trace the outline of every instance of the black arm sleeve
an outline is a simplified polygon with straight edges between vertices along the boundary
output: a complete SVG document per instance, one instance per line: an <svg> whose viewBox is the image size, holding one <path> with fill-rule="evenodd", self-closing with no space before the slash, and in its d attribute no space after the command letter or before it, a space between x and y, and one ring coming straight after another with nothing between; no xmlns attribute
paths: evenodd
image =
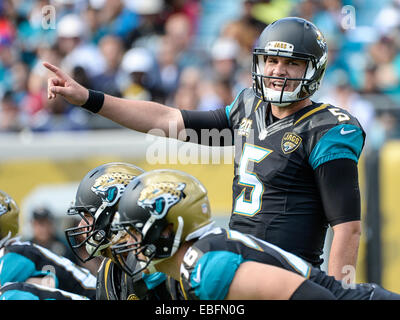
<svg viewBox="0 0 400 320"><path fill-rule="evenodd" d="M361 211L360 194L358 179L358 171L357 164L355 161L348 159L337 159L325 163L319 166L315 171L316 181L319 189L328 223L332 226L346 222L360 220Z"/></svg>
<svg viewBox="0 0 400 320"><path fill-rule="evenodd" d="M226 146L233 145L233 132L230 127L225 111L225 108L219 108L221 109L205 111L181 110L187 136L185 141L211 146Z"/></svg>

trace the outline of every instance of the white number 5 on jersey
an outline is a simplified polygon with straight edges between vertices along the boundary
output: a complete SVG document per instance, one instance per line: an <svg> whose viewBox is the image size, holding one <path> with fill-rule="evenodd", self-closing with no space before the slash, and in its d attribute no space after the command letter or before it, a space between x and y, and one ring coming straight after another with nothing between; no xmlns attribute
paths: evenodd
<svg viewBox="0 0 400 320"><path fill-rule="evenodd" d="M249 216L253 216L261 210L262 195L264 191L264 186L252 169L253 162L258 163L265 159L265 158L274 151L245 143L239 165L239 179L238 184L244 186L243 190L237 198L236 197L233 213ZM245 192L246 188L251 188L250 199L245 199Z"/></svg>

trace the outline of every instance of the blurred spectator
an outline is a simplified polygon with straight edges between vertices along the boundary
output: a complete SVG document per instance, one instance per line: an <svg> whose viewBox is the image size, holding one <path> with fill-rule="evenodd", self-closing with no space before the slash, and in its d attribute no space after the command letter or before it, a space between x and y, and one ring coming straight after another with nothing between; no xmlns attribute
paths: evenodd
<svg viewBox="0 0 400 320"><path fill-rule="evenodd" d="M20 117L20 111L11 91L7 91L3 96L1 100L0 107L0 131L7 132L17 132L21 131L22 127Z"/></svg>
<svg viewBox="0 0 400 320"><path fill-rule="evenodd" d="M382 35L389 33L392 30L400 26L400 0L390 0L376 15L374 20L373 25L379 32Z"/></svg>
<svg viewBox="0 0 400 320"><path fill-rule="evenodd" d="M196 33L198 25L198 21L200 13L201 7L201 0L165 0L165 5L167 18L172 15L177 13L181 13L185 15L189 19L191 27L190 28L190 32L193 36Z"/></svg>
<svg viewBox="0 0 400 320"><path fill-rule="evenodd" d="M77 260L71 249L69 248L68 244L57 235L55 225L55 220L54 216L51 211L47 208L43 207L38 207L33 211L31 223L33 232L32 237L28 240L48 249L57 254L65 257L69 259L75 263L77 263Z"/></svg>
<svg viewBox="0 0 400 320"><path fill-rule="evenodd" d="M218 38L212 47L211 52L211 69L209 72L214 74L215 79L219 80L228 81L234 81L236 70L237 72L237 62L236 58L239 53L239 47L234 39L224 38Z"/></svg>
<svg viewBox="0 0 400 320"><path fill-rule="evenodd" d="M382 147L386 141L393 139L399 139L400 137L399 115L392 110L381 110L377 112L376 120L373 127L371 129L372 134L370 135L369 144L373 149L374 151L378 151Z"/></svg>
<svg viewBox="0 0 400 320"><path fill-rule="evenodd" d="M151 100L152 98L150 88L152 87L151 78L151 71L154 70L154 61L149 51L143 48L133 48L126 52L123 58L121 67L124 72L128 75L127 82L126 80L127 85L122 91L122 97L135 100Z"/></svg>
<svg viewBox="0 0 400 320"><path fill-rule="evenodd" d="M145 1L137 0L129 0L124 2L131 11L135 12L139 17L138 25L132 29L128 36L127 47L143 47L151 51L158 47L159 37L164 33L165 17L163 16L164 0L149 0Z"/></svg>
<svg viewBox="0 0 400 320"><path fill-rule="evenodd" d="M377 82L379 87L382 92L387 94L400 103L400 88L399 84L400 78L400 56L398 52L398 48L396 46L393 38L384 36L378 42L371 46L369 52L375 63L377 67L375 74L377 78Z"/></svg>
<svg viewBox="0 0 400 320"><path fill-rule="evenodd" d="M120 37L125 42L127 47L129 44L129 35L139 24L139 18L137 13L131 9L130 4L138 1L136 0L105 0L101 1L91 1L92 7L99 9L98 16L98 24L99 28L96 35L100 38L105 35L109 34ZM146 3L150 1L150 0L140 2Z"/></svg>
<svg viewBox="0 0 400 320"><path fill-rule="evenodd" d="M240 90L253 84L249 73L252 63L251 51L255 41L265 26L278 18L291 15L300 16L314 22L323 32L328 43L328 67L319 96L330 96L345 101L355 111L361 100L373 105L375 109L397 108L400 103L400 23L399 12L400 0L373 1L307 0L226 0L222 1L202 0L33 0L18 1L4 0L0 2L0 91L2 131L18 131L25 128L35 130L78 130L94 128L116 128L103 122L93 123L96 117L70 105L56 101L48 104L46 92L48 74L41 64L44 59L60 66L89 87L116 96L123 96L135 99L148 98L182 108L192 108L203 110L224 106L231 96L235 97ZM345 4L353 5L356 10L356 30L346 30L342 25L343 16L342 9ZM48 5L55 7L57 28L44 28L42 24L45 13L41 10ZM335 75L338 70L346 70L350 89L337 84ZM129 58L128 51L139 48L147 50L148 57ZM357 117L370 119L372 113L368 111ZM360 36L363 27L371 31ZM196 79L189 86L186 78ZM130 62L123 65L123 57Z"/></svg>
<svg viewBox="0 0 400 320"><path fill-rule="evenodd" d="M89 77L93 77L105 71L105 64L104 57L102 56L98 47L90 43L85 40L85 34L86 26L80 16L73 14L68 14L59 21L57 27L57 42L58 48L63 58L61 62L62 67L68 72L72 72L73 68L78 66L83 67L89 76Z"/></svg>
<svg viewBox="0 0 400 320"><path fill-rule="evenodd" d="M120 66L124 53L124 49L122 40L118 36L108 35L102 38L99 43L99 47L103 56L105 60L106 66L105 71L95 76L90 79L91 87L96 90L102 91L106 93L111 95L120 97L122 96L120 88Z"/></svg>
<svg viewBox="0 0 400 320"><path fill-rule="evenodd" d="M177 89L181 70L177 63L177 59L176 48L174 47L172 42L168 41L168 38L164 36L161 40L160 46L156 56L159 70L160 74L160 89L162 92L164 102L166 100L167 100L169 95L173 95Z"/></svg>
<svg viewBox="0 0 400 320"><path fill-rule="evenodd" d="M198 52L194 49L193 44L194 46L193 36L191 32L191 23L189 19L185 14L181 13L177 13L170 16L167 20L165 24L165 37L166 41L170 42L171 46L175 48L175 50L177 65L181 68L183 68L195 65L200 65L205 62L204 57L201 57Z"/></svg>
<svg viewBox="0 0 400 320"><path fill-rule="evenodd" d="M351 114L357 118L360 123L368 136L375 120L375 110L373 105L367 100L362 98L359 93L354 90L349 81L349 78L346 71L340 69L335 71L334 77L336 86L330 90L329 94L320 98L321 101L332 104L333 106L340 107L346 110Z"/></svg>
<svg viewBox="0 0 400 320"><path fill-rule="evenodd" d="M193 67L186 67L182 72L179 81L179 85L177 90L175 93L173 101L168 103L180 109L193 110L197 109L200 102L200 84L202 80L202 73L199 68Z"/></svg>

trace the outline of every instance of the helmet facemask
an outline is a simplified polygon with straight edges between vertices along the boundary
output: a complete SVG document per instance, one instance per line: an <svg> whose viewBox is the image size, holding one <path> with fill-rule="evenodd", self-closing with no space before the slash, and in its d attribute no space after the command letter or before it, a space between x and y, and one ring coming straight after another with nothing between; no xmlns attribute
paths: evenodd
<svg viewBox="0 0 400 320"><path fill-rule="evenodd" d="M265 28L258 40L253 51L252 78L253 78L253 91L258 98L264 101L280 107L285 107L293 103L307 99L317 91L322 81L325 71L327 63L327 46L322 34L313 24L303 19L288 17L276 21ZM265 62L268 56L281 57L306 61L306 67L303 74L297 78L268 76L264 74ZM266 83L274 79L283 81L283 87L276 90L267 87ZM289 81L295 81L299 83L294 89L288 90L287 85Z"/></svg>
<svg viewBox="0 0 400 320"><path fill-rule="evenodd" d="M68 215L79 215L81 219L84 223L80 223L78 226L69 228L65 230L67 240L73 252L82 262L86 262L91 259L97 256L102 255L104 250L110 246L110 242L112 237L110 225L116 210L102 205L96 211L96 208L72 207L68 210Z"/></svg>
<svg viewBox="0 0 400 320"><path fill-rule="evenodd" d="M111 247L112 254L114 259L125 272L132 277L139 274L144 271L151 274L157 271L155 266L159 263L173 256L179 248L181 244L184 222L182 217L178 217L178 224L177 231L174 232L173 224L169 224L165 218L155 219L152 214L145 224L128 222L118 224L113 230L116 231L122 228L127 236L126 238Z"/></svg>
<svg viewBox="0 0 400 320"><path fill-rule="evenodd" d="M96 168L89 172L81 182L77 192L75 203L68 211L68 215L78 215L81 221L78 226L70 228L65 230L67 240L74 254L78 257L80 261L85 262L97 256L103 256L108 258L112 258L110 247L114 239L118 240L120 234L112 231L111 225L114 219L120 218L117 211L119 201L126 187L134 177L143 172L142 170L132 165L124 163L109 163Z"/></svg>
<svg viewBox="0 0 400 320"><path fill-rule="evenodd" d="M319 82L316 81L316 75L317 65L313 57L305 58L296 56L296 57L287 56L278 50L274 55L269 52L261 52L255 51L253 54L253 70L252 74L253 80L253 88L258 98L278 106L283 107L287 106L295 102L301 101L311 96L316 91L319 86ZM272 76L264 75L265 62L268 56L286 57L306 61L306 67L303 75L299 78L295 78ZM280 91L272 89L267 87L266 82L274 79L284 81L282 88ZM295 81L299 83L293 91L285 91L288 81Z"/></svg>

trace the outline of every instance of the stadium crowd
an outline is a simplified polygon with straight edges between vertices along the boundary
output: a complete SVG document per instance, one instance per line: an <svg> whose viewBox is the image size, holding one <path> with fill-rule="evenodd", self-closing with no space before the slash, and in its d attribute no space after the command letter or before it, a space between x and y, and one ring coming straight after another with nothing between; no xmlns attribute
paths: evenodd
<svg viewBox="0 0 400 320"><path fill-rule="evenodd" d="M347 109L359 119L368 135L367 146L377 149L388 139L400 136L397 107L400 103L400 88L398 84L400 75L400 0L375 1L301 0L229 0L224 1L194 0L185 1L179 0L42 0L38 1L5 0L0 3L0 132L79 130L117 128L116 124L69 104L62 99L48 100L46 93L48 71L41 65L44 60L59 66L86 87L120 97L158 101L177 108L204 110L229 105L241 89L251 86L251 49L261 30L272 21L290 15L302 17L314 22L325 35L329 50L329 62L323 85L315 99L320 99Z"/></svg>

